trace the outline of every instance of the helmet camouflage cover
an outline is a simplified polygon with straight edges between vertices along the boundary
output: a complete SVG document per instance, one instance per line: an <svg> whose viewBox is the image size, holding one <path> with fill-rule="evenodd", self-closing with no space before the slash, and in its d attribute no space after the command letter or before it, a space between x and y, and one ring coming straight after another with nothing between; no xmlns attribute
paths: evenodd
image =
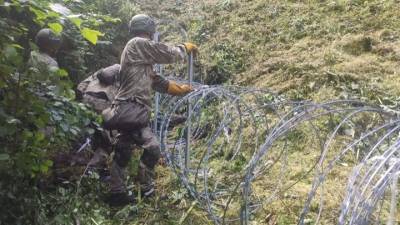
<svg viewBox="0 0 400 225"><path fill-rule="evenodd" d="M133 16L129 23L129 29L130 33L138 33L142 32L147 33L152 35L153 34L156 32L156 26L155 22L150 16L143 14L139 14L134 16Z"/></svg>

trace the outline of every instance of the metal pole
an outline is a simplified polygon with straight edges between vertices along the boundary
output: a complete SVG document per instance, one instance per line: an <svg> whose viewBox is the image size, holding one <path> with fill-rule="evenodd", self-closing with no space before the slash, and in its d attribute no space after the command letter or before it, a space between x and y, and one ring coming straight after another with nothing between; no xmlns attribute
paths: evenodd
<svg viewBox="0 0 400 225"><path fill-rule="evenodd" d="M157 134L158 130L158 123L159 105L160 95L157 91L155 94L155 101L154 106L155 104L154 111L154 115L153 128L153 132L158 136ZM160 64L156 64L155 66L155 70L158 75L162 76L162 67ZM153 39L155 42L159 42L159 37L160 33L159 32L155 32L154 35Z"/></svg>
<svg viewBox="0 0 400 225"><path fill-rule="evenodd" d="M190 98L189 97L187 104L187 120L186 139L185 158L185 173L187 173L190 165L190 152L191 132L191 111L192 111L191 107ZM189 85L192 85L193 77L193 53L191 52L188 57L188 71L189 81Z"/></svg>
<svg viewBox="0 0 400 225"><path fill-rule="evenodd" d="M157 136L158 128L158 121L159 109L159 105L160 95L161 94L157 93L155 95L155 102L154 117L153 126L154 132Z"/></svg>

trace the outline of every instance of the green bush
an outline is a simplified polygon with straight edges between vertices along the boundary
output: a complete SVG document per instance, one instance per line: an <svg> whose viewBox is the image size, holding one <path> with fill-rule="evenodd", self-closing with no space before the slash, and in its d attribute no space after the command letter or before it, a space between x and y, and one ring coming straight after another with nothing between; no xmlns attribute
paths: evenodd
<svg viewBox="0 0 400 225"><path fill-rule="evenodd" d="M64 152L70 152L85 138L93 134L98 129L101 118L90 110L83 104L74 100L74 86L83 79L90 70L98 69L98 64L88 64L100 56L94 56L99 39L103 37L111 41L115 36L106 36L96 29L102 29L106 30L115 29L112 25L120 21L108 15L104 15L94 10L89 10L83 6L97 7L83 1L59 1L67 6L55 5L51 1L41 0L26 1L22 0L11 0L9 1L0 1L0 29L7 32L0 32L0 169L0 197L1 205L0 224L73 224L78 217L74 210L82 210L86 207L82 201L88 201L87 197L83 199L71 196L76 193L76 185L67 186L63 193L64 198L59 197L59 193L39 191L43 182L47 184L51 183L51 170L54 164L52 160L54 155ZM33 80L34 72L29 67L27 62L32 49L36 49L33 40L37 30L48 26L56 33L62 32L64 37L64 44L58 58L61 69L53 75L58 77L61 81L58 88L63 91L56 91L53 87ZM87 225L91 218L100 218L104 213L96 213L91 210L86 210L93 215L78 220ZM94 66L88 69L85 65Z"/></svg>

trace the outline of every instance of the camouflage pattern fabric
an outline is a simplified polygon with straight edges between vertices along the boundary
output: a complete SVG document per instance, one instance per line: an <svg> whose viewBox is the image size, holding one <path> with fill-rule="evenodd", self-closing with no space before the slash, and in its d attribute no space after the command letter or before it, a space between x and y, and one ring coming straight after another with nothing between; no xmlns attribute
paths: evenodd
<svg viewBox="0 0 400 225"><path fill-rule="evenodd" d="M126 192L125 180L126 178L126 169L130 160L131 162L132 152L138 147L142 147L144 150L140 160L143 165L139 169L139 175L136 179L143 185L148 185L146 184L151 183L154 176L154 168L158 161L161 155L159 147L159 143L156 136L152 132L150 127L146 127L139 130L135 131L131 133L120 134L117 141L114 158L111 168L110 192L116 193L119 192Z"/></svg>
<svg viewBox="0 0 400 225"><path fill-rule="evenodd" d="M56 73L59 69L57 61L45 53L37 51L32 51L30 55L30 60L29 58L28 64L33 73L29 74L28 80L32 81L33 83L42 85L45 84L49 87L57 94L61 94L60 79ZM41 128L42 132L44 133L47 138L54 134L56 128L52 126L46 126L45 128Z"/></svg>
<svg viewBox="0 0 400 225"><path fill-rule="evenodd" d="M83 103L87 104L94 110L99 114L105 109L111 106L112 102L114 99L117 89L118 85L114 82L106 83L100 81L99 77L117 77L119 73L120 64L116 64L99 70L92 75L91 75L79 84L77 88L77 93L81 98ZM93 157L90 162L91 166L102 168L106 165L107 156L112 152L112 139L109 134L106 130L100 131L96 130L96 131L93 137L93 145L95 152ZM111 81L116 79L107 79Z"/></svg>
<svg viewBox="0 0 400 225"><path fill-rule="evenodd" d="M121 56L121 69L119 79L120 86L116 96L116 100L124 101L129 100L133 100L149 107L151 106L151 94L152 90L163 93L166 93L168 88L168 81L157 75L153 70L153 64L169 64L184 60L185 56L185 50L184 46L170 46L162 43L158 43L144 38L136 37L128 42Z"/></svg>
<svg viewBox="0 0 400 225"><path fill-rule="evenodd" d="M116 64L115 65L102 69L90 76L79 84L77 88L79 94L82 98L82 102L83 102L91 106L96 112L100 114L105 109L111 106L117 92L118 84L115 82L105 84L105 83L100 81L99 76L105 75L108 77L113 77L111 76L118 77L120 65Z"/></svg>
<svg viewBox="0 0 400 225"><path fill-rule="evenodd" d="M153 70L153 64L169 64L184 60L186 54L184 46L170 46L162 43L158 43L141 37L135 37L129 41L125 47L121 57L121 68L118 80L120 85L113 104L117 106L123 102L129 102L141 104L147 107L149 112L151 107L152 91L167 93L169 81L156 74ZM150 127L146 126L139 129L134 129L130 131L122 130L116 145L114 160L111 170L111 193L126 192L125 181L125 173L128 163L131 159L132 152L136 146L141 146L144 150L141 161L145 166L140 168L141 170L145 169L147 174L154 174L154 168L160 157L160 149L158 139L152 132ZM152 186L153 176L149 176L144 179L138 179L142 184ZM147 124L151 121L143 121ZM145 174L141 171L140 174Z"/></svg>
<svg viewBox="0 0 400 225"><path fill-rule="evenodd" d="M45 82L49 81L56 86L59 82L59 77L55 74L59 69L58 62L57 64L56 60L51 57L47 54L42 52L36 51L32 51L30 56L29 63L28 61L29 66L34 67L36 70L34 74L34 77L31 77L32 80Z"/></svg>

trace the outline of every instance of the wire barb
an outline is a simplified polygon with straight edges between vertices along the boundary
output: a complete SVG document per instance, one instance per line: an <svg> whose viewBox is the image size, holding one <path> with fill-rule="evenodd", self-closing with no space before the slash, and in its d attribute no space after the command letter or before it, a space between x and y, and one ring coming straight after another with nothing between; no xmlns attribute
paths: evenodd
<svg viewBox="0 0 400 225"><path fill-rule="evenodd" d="M248 224L270 209L266 207L280 201L297 203L304 202L300 212L296 212L298 224L308 224L310 220L317 224L323 221L334 221L338 224L369 224L373 221L380 221L385 218L388 224L393 224L396 218L397 186L397 179L400 166L399 153L400 140L398 136L400 124L396 114L373 105L356 100L339 100L322 103L315 103L308 101L293 101L287 100L270 91L232 86L204 86L195 83L195 91L182 98L160 95L158 111L160 116L157 133L161 141L162 151L167 162L190 193L207 212L215 224L226 224L235 223ZM335 198L338 209L336 215L330 210L327 201L333 190L328 187L334 181L343 183L340 190L335 190L337 196L339 191L344 195L343 199ZM307 194L290 198L291 190L301 185L307 187ZM334 176L340 170L344 176L339 178ZM185 141L186 135L190 135L190 142ZM387 197L386 192L393 192L393 196ZM308 160L303 165L298 160ZM187 156L190 164L184 163ZM299 169L295 169L299 164L303 166ZM190 153L184 150L190 147Z"/></svg>

